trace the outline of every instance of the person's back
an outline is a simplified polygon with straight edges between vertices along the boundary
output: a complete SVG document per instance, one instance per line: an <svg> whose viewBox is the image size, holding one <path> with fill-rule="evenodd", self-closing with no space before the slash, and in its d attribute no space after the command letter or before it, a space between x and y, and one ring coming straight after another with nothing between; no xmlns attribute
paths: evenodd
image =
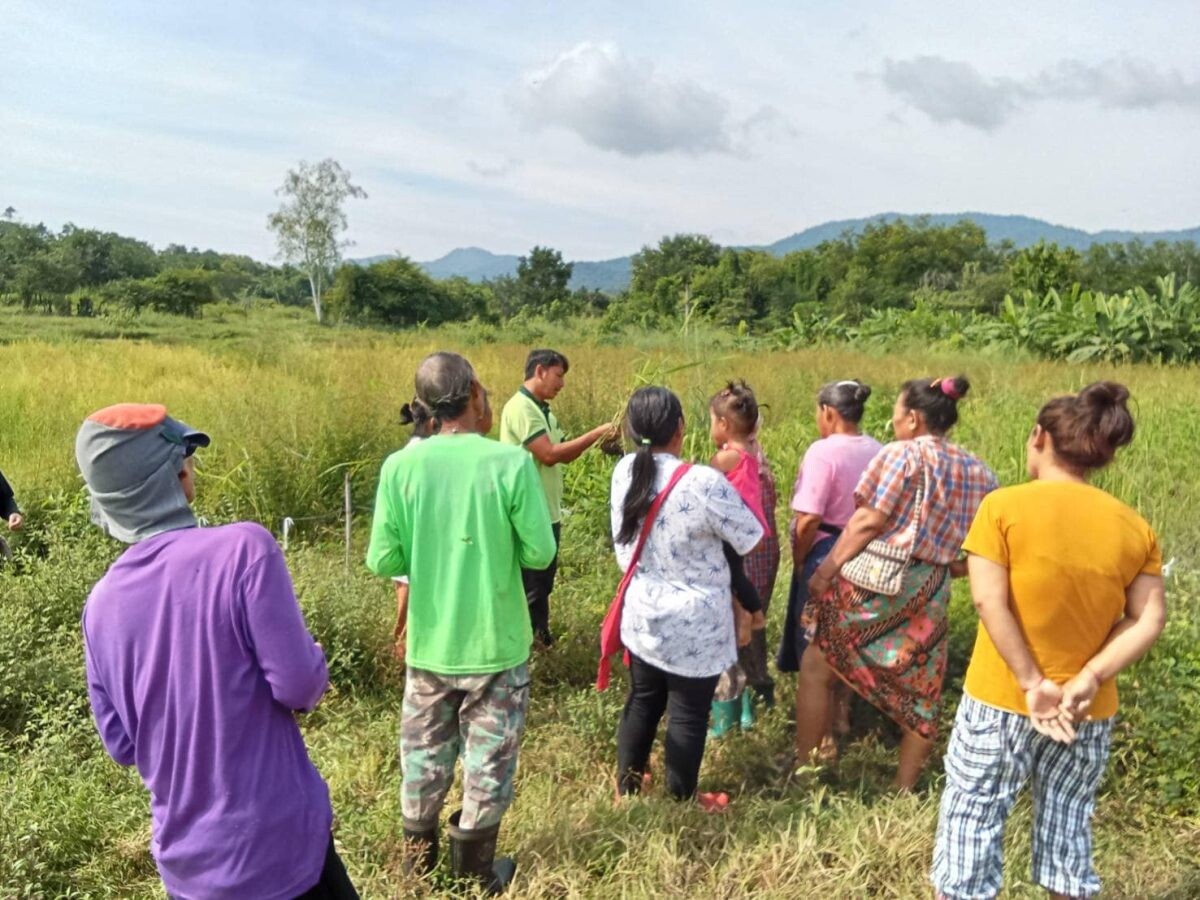
<svg viewBox="0 0 1200 900"><path fill-rule="evenodd" d="M555 549L532 460L524 450L474 435L437 435L389 457L382 468L378 504L385 514L377 515L367 565L379 575L410 574L408 665L444 674L496 672L527 660L532 637L520 569L547 566Z"/></svg>
<svg viewBox="0 0 1200 900"><path fill-rule="evenodd" d="M1126 589L1151 560L1158 566L1156 539L1150 526L1137 512L1101 489L1083 482L1038 480L1001 489L987 497L978 516L1004 537L1003 560L1009 572L1012 611L1045 676L1061 684L1078 674L1085 662L1098 652L1125 611ZM1026 713L1024 692L997 651L986 629L980 628L964 688L977 699L1005 709ZM1103 684L1090 710L1094 718L1110 717L1117 709L1116 681ZM992 534L981 527L978 534Z"/></svg>
<svg viewBox="0 0 1200 900"><path fill-rule="evenodd" d="M404 842L401 868L409 876L425 875L436 866L439 848L439 819L461 755L463 774L462 808L449 816L451 874L475 879L490 893L499 893L513 880L515 860L494 857L500 822L513 797L518 754L529 698L528 659L532 637L519 568L546 567L557 551L545 496L529 453L482 438L492 420L486 392L466 358L441 351L423 359L414 377L416 400L428 415L433 437L388 457L381 469L366 565L382 577L411 576L404 698L400 719L401 807Z"/></svg>
<svg viewBox="0 0 1200 900"><path fill-rule="evenodd" d="M168 891L179 896L292 897L313 884L319 876L332 818L327 788L308 757L292 710L312 708L328 685L323 653L307 637L280 552L272 536L259 525L242 523L215 528L168 531L130 546L94 588L82 614L90 689L98 696L97 719L105 742L119 762L136 765L152 796L153 850ZM223 858L213 850L221 843L230 846ZM295 654L305 642L313 652Z"/></svg>

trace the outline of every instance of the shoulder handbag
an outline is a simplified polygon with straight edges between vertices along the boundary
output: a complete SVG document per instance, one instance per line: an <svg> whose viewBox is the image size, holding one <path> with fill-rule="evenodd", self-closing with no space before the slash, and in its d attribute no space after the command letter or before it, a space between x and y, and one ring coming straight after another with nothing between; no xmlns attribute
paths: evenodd
<svg viewBox="0 0 1200 900"><path fill-rule="evenodd" d="M684 474L692 467L690 463L680 463L667 483L654 499L647 513L628 566L602 623L600 635L600 649L601 653L596 682L596 689L601 692L607 688L611 675L611 657L623 649L620 635L621 621L625 594L636 571L644 546L663 503ZM625 661L628 666L628 651Z"/></svg>
<svg viewBox="0 0 1200 900"><path fill-rule="evenodd" d="M842 565L840 576L857 587L886 596L896 596L901 592L904 576L910 562L921 522L926 484L926 467L923 458L919 458L919 481L914 506L914 516L905 533L906 539L897 546L876 538L853 558Z"/></svg>

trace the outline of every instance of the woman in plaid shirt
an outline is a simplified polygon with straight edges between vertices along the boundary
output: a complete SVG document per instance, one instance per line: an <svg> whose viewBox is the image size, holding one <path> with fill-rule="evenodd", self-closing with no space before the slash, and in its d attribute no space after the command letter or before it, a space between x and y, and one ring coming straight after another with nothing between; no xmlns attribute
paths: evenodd
<svg viewBox="0 0 1200 900"><path fill-rule="evenodd" d="M894 406L892 425L897 440L883 448L870 464L854 492L858 508L835 545L809 581L810 611L816 637L802 658L798 700L797 744L800 763L808 763L830 725L830 686L835 675L898 723L903 730L895 788L910 791L922 772L936 734L947 655L946 642L951 575L966 574L958 554L973 518L985 495L999 486L995 476L981 460L945 439L958 419L957 404L970 388L965 376L914 380L905 383ZM877 538L908 552L909 560L899 594L890 596L857 587L838 575L842 566Z"/></svg>

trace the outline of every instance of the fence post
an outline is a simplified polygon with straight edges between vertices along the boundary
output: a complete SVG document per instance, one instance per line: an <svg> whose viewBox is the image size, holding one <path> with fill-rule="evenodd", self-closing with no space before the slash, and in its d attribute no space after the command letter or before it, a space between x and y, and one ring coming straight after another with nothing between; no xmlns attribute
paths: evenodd
<svg viewBox="0 0 1200 900"><path fill-rule="evenodd" d="M345 529L345 565L346 573L349 574L351 569L352 516L351 474L348 468L344 475L344 507Z"/></svg>
<svg viewBox="0 0 1200 900"><path fill-rule="evenodd" d="M289 517L284 517L282 524L282 548L284 552L288 551L290 534L295 525L293 518Z"/></svg>

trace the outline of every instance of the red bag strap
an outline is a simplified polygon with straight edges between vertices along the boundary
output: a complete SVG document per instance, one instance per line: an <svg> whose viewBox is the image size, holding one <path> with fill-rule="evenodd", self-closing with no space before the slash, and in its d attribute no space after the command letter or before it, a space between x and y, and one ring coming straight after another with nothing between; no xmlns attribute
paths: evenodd
<svg viewBox="0 0 1200 900"><path fill-rule="evenodd" d="M628 584L632 578L646 542L651 532L653 525L662 506L671 492L686 472L691 468L691 464L684 462L677 467L664 487L655 497L647 513L629 565L618 589L618 593L623 595Z"/></svg>
<svg viewBox="0 0 1200 900"><path fill-rule="evenodd" d="M664 488L654 499L647 513L631 558L602 625L600 638L601 652L595 688L600 691L606 690L610 679L611 665L610 656L622 649L619 634L625 593L634 575L644 547L661 507L675 486L691 467L690 463L681 463L672 474Z"/></svg>

